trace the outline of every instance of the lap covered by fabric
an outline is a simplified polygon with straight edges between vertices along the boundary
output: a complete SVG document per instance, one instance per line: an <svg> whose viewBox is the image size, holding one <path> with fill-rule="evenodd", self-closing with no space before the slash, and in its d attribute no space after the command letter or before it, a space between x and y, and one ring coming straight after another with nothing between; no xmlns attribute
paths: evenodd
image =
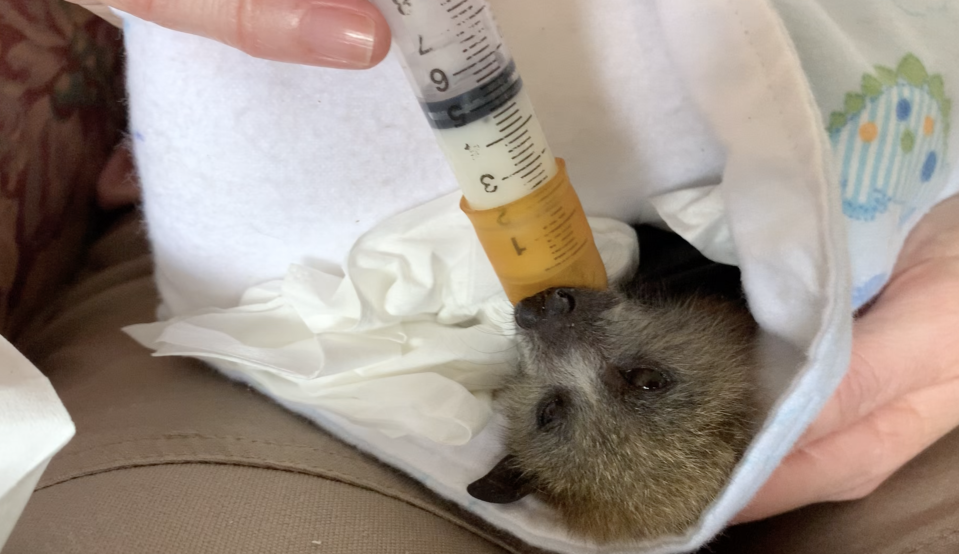
<svg viewBox="0 0 959 554"><path fill-rule="evenodd" d="M50 457L74 434L73 424L46 378L13 347L23 326L29 323L76 270L90 231L94 228L93 192L100 169L117 141L125 118L119 99L123 80L113 78L119 69L122 44L118 31L82 8L54 0L8 0L0 3L0 140L0 445L0 547L6 538Z"/></svg>
<svg viewBox="0 0 959 554"><path fill-rule="evenodd" d="M160 552L251 553L484 552L523 552L517 542L430 493L418 483L345 444L245 386L229 382L201 362L182 357L156 358L121 331L121 327L153 317L158 299L149 251L136 217L129 216L92 246L78 282L63 293L22 333L21 350L46 374L75 423L78 434L48 465L2 553L7 554Z"/></svg>

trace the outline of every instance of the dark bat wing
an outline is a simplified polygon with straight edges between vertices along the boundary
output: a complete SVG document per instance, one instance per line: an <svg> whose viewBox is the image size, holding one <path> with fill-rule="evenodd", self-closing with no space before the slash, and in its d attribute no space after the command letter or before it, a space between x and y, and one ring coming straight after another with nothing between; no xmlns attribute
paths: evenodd
<svg viewBox="0 0 959 554"><path fill-rule="evenodd" d="M697 249L675 233L646 224L634 226L640 245L640 265L633 279L626 287L627 292L637 296L685 296L696 294L721 297L731 301L744 302L740 272L737 267L712 261L701 254Z"/></svg>

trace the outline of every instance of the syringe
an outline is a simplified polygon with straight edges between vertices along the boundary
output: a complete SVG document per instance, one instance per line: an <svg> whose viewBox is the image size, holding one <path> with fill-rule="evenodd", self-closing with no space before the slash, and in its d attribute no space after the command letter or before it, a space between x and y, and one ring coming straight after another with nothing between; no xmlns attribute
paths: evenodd
<svg viewBox="0 0 959 554"><path fill-rule="evenodd" d="M607 287L607 276L581 205L569 181L564 162L553 157L508 48L502 38L487 0L373 0L389 23L408 76L417 97L454 172L463 193L461 208L470 217L480 241L512 303L551 287L572 286L600 289Z"/></svg>

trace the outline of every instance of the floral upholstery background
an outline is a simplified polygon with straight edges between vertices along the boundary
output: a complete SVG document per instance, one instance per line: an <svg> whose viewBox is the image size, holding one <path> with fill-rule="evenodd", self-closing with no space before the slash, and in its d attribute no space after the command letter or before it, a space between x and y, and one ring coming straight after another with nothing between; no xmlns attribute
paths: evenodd
<svg viewBox="0 0 959 554"><path fill-rule="evenodd" d="M41 307L52 290L70 277L82 253L82 247L94 221L94 187L100 171L119 139L124 120L120 73L122 45L119 31L85 10L61 0L0 0L0 334L13 339L18 326Z"/></svg>

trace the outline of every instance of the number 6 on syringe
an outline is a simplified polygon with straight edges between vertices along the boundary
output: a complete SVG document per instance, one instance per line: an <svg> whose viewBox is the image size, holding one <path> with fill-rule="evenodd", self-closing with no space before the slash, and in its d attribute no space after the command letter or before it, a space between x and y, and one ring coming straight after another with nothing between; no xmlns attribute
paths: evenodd
<svg viewBox="0 0 959 554"><path fill-rule="evenodd" d="M443 70L436 68L438 69L433 69L430 73L430 77L432 82L437 85L437 91L443 92L449 89L449 81L447 76Z"/></svg>

